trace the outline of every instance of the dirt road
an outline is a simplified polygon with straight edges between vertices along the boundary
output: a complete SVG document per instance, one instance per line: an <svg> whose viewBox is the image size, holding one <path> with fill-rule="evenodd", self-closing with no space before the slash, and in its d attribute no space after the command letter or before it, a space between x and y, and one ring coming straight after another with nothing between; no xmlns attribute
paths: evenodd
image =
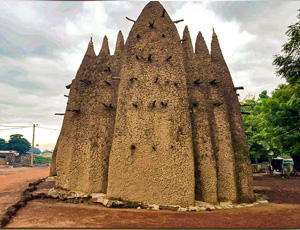
<svg viewBox="0 0 300 230"><path fill-rule="evenodd" d="M29 183L40 178L48 176L49 172L49 167L39 167L35 168L27 167L7 168L6 166L1 166L0 169L0 214L2 214L6 208L13 204L19 200L20 200L21 192L27 187Z"/></svg>

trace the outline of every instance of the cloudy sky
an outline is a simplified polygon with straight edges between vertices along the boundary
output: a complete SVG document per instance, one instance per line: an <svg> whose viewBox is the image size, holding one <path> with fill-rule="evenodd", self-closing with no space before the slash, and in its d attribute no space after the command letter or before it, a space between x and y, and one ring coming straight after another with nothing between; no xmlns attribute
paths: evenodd
<svg viewBox="0 0 300 230"><path fill-rule="evenodd" d="M147 2L141 1L80 2L40 1L2 1L0 3L0 138L8 139L11 134L22 133L31 143L32 137L32 128L26 127L38 124L36 131L36 142L42 150L54 148L62 122L62 116L53 116L57 112L64 112L67 99L63 95L69 93L65 86L69 84L74 77L83 57L92 33L96 53L98 55L104 35L108 36L111 53L114 51L117 34L120 28L126 38L133 24L124 17L136 19ZM299 2L295 1L219 2L174 2L168 1L162 3L173 20L183 19L185 21L176 25L181 36L184 26L188 25L194 44L198 31L201 31L209 48L211 40L212 27L214 27L236 86L244 86L245 90L241 92L240 101L249 94L257 96L265 88L270 94L282 80L274 74L275 69L272 65L273 55L280 52L282 44L287 40L285 33L288 25L295 23ZM23 129L14 129L21 126Z"/></svg>

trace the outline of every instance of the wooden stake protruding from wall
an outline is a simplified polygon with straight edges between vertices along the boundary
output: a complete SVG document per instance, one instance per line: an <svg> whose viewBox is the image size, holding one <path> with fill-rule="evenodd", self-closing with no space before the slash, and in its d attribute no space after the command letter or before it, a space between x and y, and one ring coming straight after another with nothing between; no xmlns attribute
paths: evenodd
<svg viewBox="0 0 300 230"><path fill-rule="evenodd" d="M179 20L174 21L172 22L176 24L184 21L184 19L180 19L181 20Z"/></svg>
<svg viewBox="0 0 300 230"><path fill-rule="evenodd" d="M91 83L91 81L90 80L82 79L78 81L85 83L86 85L90 85Z"/></svg>
<svg viewBox="0 0 300 230"><path fill-rule="evenodd" d="M125 18L128 20L133 22L137 22L136 21L127 17Z"/></svg>
<svg viewBox="0 0 300 230"><path fill-rule="evenodd" d="M249 112L242 112L243 115L251 115L251 113Z"/></svg>
<svg viewBox="0 0 300 230"><path fill-rule="evenodd" d="M80 109L69 109L65 111L69 112L73 112L78 113L80 112Z"/></svg>
<svg viewBox="0 0 300 230"><path fill-rule="evenodd" d="M239 87L234 87L235 90L244 90L244 87L242 86L237 86Z"/></svg>

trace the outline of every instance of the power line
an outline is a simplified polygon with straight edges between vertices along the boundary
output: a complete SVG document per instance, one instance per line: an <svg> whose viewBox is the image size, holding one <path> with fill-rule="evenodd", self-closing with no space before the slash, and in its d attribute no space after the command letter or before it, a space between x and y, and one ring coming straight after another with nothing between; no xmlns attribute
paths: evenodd
<svg viewBox="0 0 300 230"><path fill-rule="evenodd" d="M32 126L10 126L4 125L0 125L0 127L4 127L13 128L20 128L25 127L23 128L27 127L25 128L30 127Z"/></svg>
<svg viewBox="0 0 300 230"><path fill-rule="evenodd" d="M0 125L0 131L3 130L7 130L20 129L27 128L31 128L31 126L10 126ZM39 128L51 130L56 131L60 131L60 129L49 128L45 127L41 127L37 126L37 128ZM2 130L2 127L6 127L8 128L3 128Z"/></svg>
<svg viewBox="0 0 300 230"><path fill-rule="evenodd" d="M297 127L287 132L285 132L285 133L275 137L273 138L277 138L284 135L294 131L300 128L300 126L298 127Z"/></svg>
<svg viewBox="0 0 300 230"><path fill-rule="evenodd" d="M57 129L42 127L38 126L37 128L47 129L50 130L59 131L61 130Z"/></svg>
<svg viewBox="0 0 300 230"><path fill-rule="evenodd" d="M9 130L18 129L31 128L31 126L26 126L28 127L18 127L12 128L0 129L1 130Z"/></svg>

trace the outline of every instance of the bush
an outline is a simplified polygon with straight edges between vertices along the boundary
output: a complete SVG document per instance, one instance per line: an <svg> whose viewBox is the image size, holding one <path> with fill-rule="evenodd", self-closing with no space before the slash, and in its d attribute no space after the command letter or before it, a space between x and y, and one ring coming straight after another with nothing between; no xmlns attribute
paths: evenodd
<svg viewBox="0 0 300 230"><path fill-rule="evenodd" d="M51 163L51 158L47 158L40 156L34 156L34 163L41 164Z"/></svg>

